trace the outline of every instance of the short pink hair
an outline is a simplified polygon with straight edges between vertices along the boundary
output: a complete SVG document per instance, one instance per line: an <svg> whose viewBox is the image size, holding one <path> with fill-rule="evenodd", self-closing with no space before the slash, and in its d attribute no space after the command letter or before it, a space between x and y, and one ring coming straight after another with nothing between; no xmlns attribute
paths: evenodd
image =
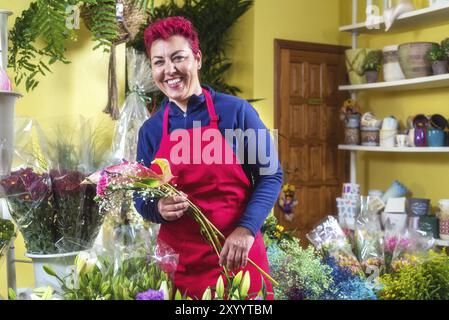
<svg viewBox="0 0 449 320"><path fill-rule="evenodd" d="M144 41L146 48L147 53L150 58L150 53L153 42L159 39L166 40L172 36L177 35L182 36L187 39L194 54L199 53L199 41L197 32L194 27L192 23L187 19L183 17L179 16L175 16L162 19L158 20L151 24L145 29L144 34Z"/></svg>

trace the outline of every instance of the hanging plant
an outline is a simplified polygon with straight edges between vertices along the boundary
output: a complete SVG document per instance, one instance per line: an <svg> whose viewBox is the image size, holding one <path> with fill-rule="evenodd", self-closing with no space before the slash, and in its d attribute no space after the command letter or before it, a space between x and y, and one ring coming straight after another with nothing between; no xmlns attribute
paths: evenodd
<svg viewBox="0 0 449 320"><path fill-rule="evenodd" d="M115 46L133 39L140 28L140 24L146 24L148 7L153 5L153 0L36 0L31 2L29 8L23 11L21 16L17 18L9 35L10 40L9 49L9 66L14 70L15 76L14 81L17 86L24 81L27 92L34 90L39 83L39 78L51 71L51 65L57 62L70 63L66 56L67 42L76 40L78 27L76 23L79 19L79 11L96 44L93 50L101 48L106 52L110 52L108 87L109 91L108 104L104 111L109 114L116 120L118 116L117 99L117 90L115 70Z"/></svg>

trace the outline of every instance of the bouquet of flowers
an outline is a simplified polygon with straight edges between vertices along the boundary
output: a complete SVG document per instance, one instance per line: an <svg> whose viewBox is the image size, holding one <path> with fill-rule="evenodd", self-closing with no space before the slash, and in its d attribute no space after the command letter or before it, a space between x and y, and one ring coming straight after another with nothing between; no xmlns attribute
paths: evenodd
<svg viewBox="0 0 449 320"><path fill-rule="evenodd" d="M375 212L364 211L357 217L356 224L355 234L356 252L358 259L361 264L364 271L367 275L374 273L378 276L383 272L385 263L384 260L384 249L381 224L379 217Z"/></svg>
<svg viewBox="0 0 449 320"><path fill-rule="evenodd" d="M16 118L15 162L17 166L9 176L0 181L0 196L7 198L11 215L24 237L28 253L35 254L50 254L77 251L92 244L96 237L103 220L103 215L99 211L98 205L94 200L96 194L94 186L80 184L88 176L101 161L103 154L96 151L96 136L85 123L72 132L81 132L84 136L79 142L74 142L69 139L70 135L61 131L54 134L54 141L48 140L34 121L28 119Z"/></svg>
<svg viewBox="0 0 449 320"><path fill-rule="evenodd" d="M292 241L293 239L291 232L285 231L284 226L278 224L278 220L274 215L270 215L265 221L261 229L266 247L269 247L273 243L278 243L283 240Z"/></svg>
<svg viewBox="0 0 449 320"><path fill-rule="evenodd" d="M61 279L50 267L44 266L45 271L50 275L56 277L61 285L61 291L56 293L66 300L168 300L173 298L173 290L172 277L178 262L178 255L169 247L161 242L156 242L155 232L150 229L133 234L131 241L127 246L123 246L121 242L114 243L111 250L104 248L95 248L79 253L69 275Z"/></svg>
<svg viewBox="0 0 449 320"><path fill-rule="evenodd" d="M310 242L314 245L316 249L322 252L324 257L332 256L341 267L347 267L355 274L363 275L364 273L359 262L353 252L352 247L345 234L341 228L337 220L333 216L328 216L324 221L317 226L310 232L306 235Z"/></svg>
<svg viewBox="0 0 449 320"><path fill-rule="evenodd" d="M137 162L131 162L125 161L119 165L110 166L96 172L88 177L85 181L85 183L97 184L97 193L101 208L107 211L115 207L120 204L115 197L116 191L130 190L138 192L141 196L151 198L169 196L175 195L180 196L181 192L176 189L170 182L173 177L171 171L169 162L165 159L156 159L151 163L156 165L159 169L160 173L154 171ZM189 205L189 213L194 220L200 225L202 235L212 246L218 257L222 249L221 241L225 240L225 236L212 224L196 205L188 199ZM250 259L247 261L254 266L263 275L276 285L277 283L274 279ZM230 278L227 268L223 266L226 277Z"/></svg>
<svg viewBox="0 0 449 320"><path fill-rule="evenodd" d="M397 241L393 252L391 266L391 270L395 272L408 265L414 266L418 263L420 257L425 257L429 251L429 250L433 248L435 241L432 236L428 236L425 232L414 230L406 230L403 234L397 237Z"/></svg>

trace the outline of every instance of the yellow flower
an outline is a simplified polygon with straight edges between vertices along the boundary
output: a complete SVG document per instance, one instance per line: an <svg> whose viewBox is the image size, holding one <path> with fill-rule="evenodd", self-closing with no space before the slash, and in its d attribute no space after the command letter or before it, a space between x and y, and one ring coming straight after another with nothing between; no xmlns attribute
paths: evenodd
<svg viewBox="0 0 449 320"><path fill-rule="evenodd" d="M280 233L281 232L284 230L284 227L280 225L277 225L276 227L276 231L277 229Z"/></svg>

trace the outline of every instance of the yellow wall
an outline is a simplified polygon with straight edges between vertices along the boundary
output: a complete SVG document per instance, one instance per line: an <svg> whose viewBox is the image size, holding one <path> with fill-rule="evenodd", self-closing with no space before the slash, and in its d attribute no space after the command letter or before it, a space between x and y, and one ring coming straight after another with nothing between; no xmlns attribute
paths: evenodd
<svg viewBox="0 0 449 320"><path fill-rule="evenodd" d="M439 199L449 198L449 190L447 186L447 179L449 179L449 171L447 167L449 160L449 154L385 154L361 153L359 157L358 165L359 171L359 180L365 193L370 189L386 190L394 179L401 181L413 192L412 196L430 198L435 208ZM371 94L363 93L359 95L364 111L372 110L376 116L383 118L390 115L394 115L401 120L402 128L404 128L404 122L408 116L423 113L428 115L439 113L449 119L449 110L448 106L449 94L448 88L417 91L400 91L393 93L376 92ZM376 35L364 35L360 37L359 47L367 47L381 49L387 45L397 44L416 41L430 41L439 42L449 36L449 23L438 25L418 27L406 31L383 33ZM417 8L422 8L428 5L427 1L418 0L413 2ZM351 10L351 0L344 0L343 6L349 13ZM342 24L349 24L351 16L346 15Z"/></svg>
<svg viewBox="0 0 449 320"><path fill-rule="evenodd" d="M30 116L35 118L47 129L51 129L55 124L55 118L64 117L65 121L80 114L89 117L93 117L96 121L105 125L108 130L109 137L104 137L109 140L113 132L113 122L101 112L106 104L107 96L107 72L109 56L100 50L92 51L93 43L90 39L89 33L82 25L77 42L71 43L68 47L67 57L73 62L69 65L59 64L53 65L52 73L43 78L38 86L33 92L27 93L24 87L14 88L25 96L16 102L16 116ZM17 288L34 286L34 278L31 264L16 263L17 281ZM10 29L14 21L29 4L31 0L0 0L0 8L9 10L14 12L7 22ZM125 73L124 52L123 44L117 51L117 72L119 87L120 104L123 102ZM0 267L0 295L6 296L6 266L4 262ZM24 257L25 249L23 239L20 235L15 242L17 259L27 259ZM9 76L13 77L13 70L8 70Z"/></svg>
<svg viewBox="0 0 449 320"><path fill-rule="evenodd" d="M340 36L338 31L339 19L340 1L334 0L322 0L318 1L302 0L278 0L274 2L270 0L255 0L254 55L254 97L266 99L255 105L259 112L262 119L271 129L274 125L274 38L280 39L332 44L339 44Z"/></svg>

